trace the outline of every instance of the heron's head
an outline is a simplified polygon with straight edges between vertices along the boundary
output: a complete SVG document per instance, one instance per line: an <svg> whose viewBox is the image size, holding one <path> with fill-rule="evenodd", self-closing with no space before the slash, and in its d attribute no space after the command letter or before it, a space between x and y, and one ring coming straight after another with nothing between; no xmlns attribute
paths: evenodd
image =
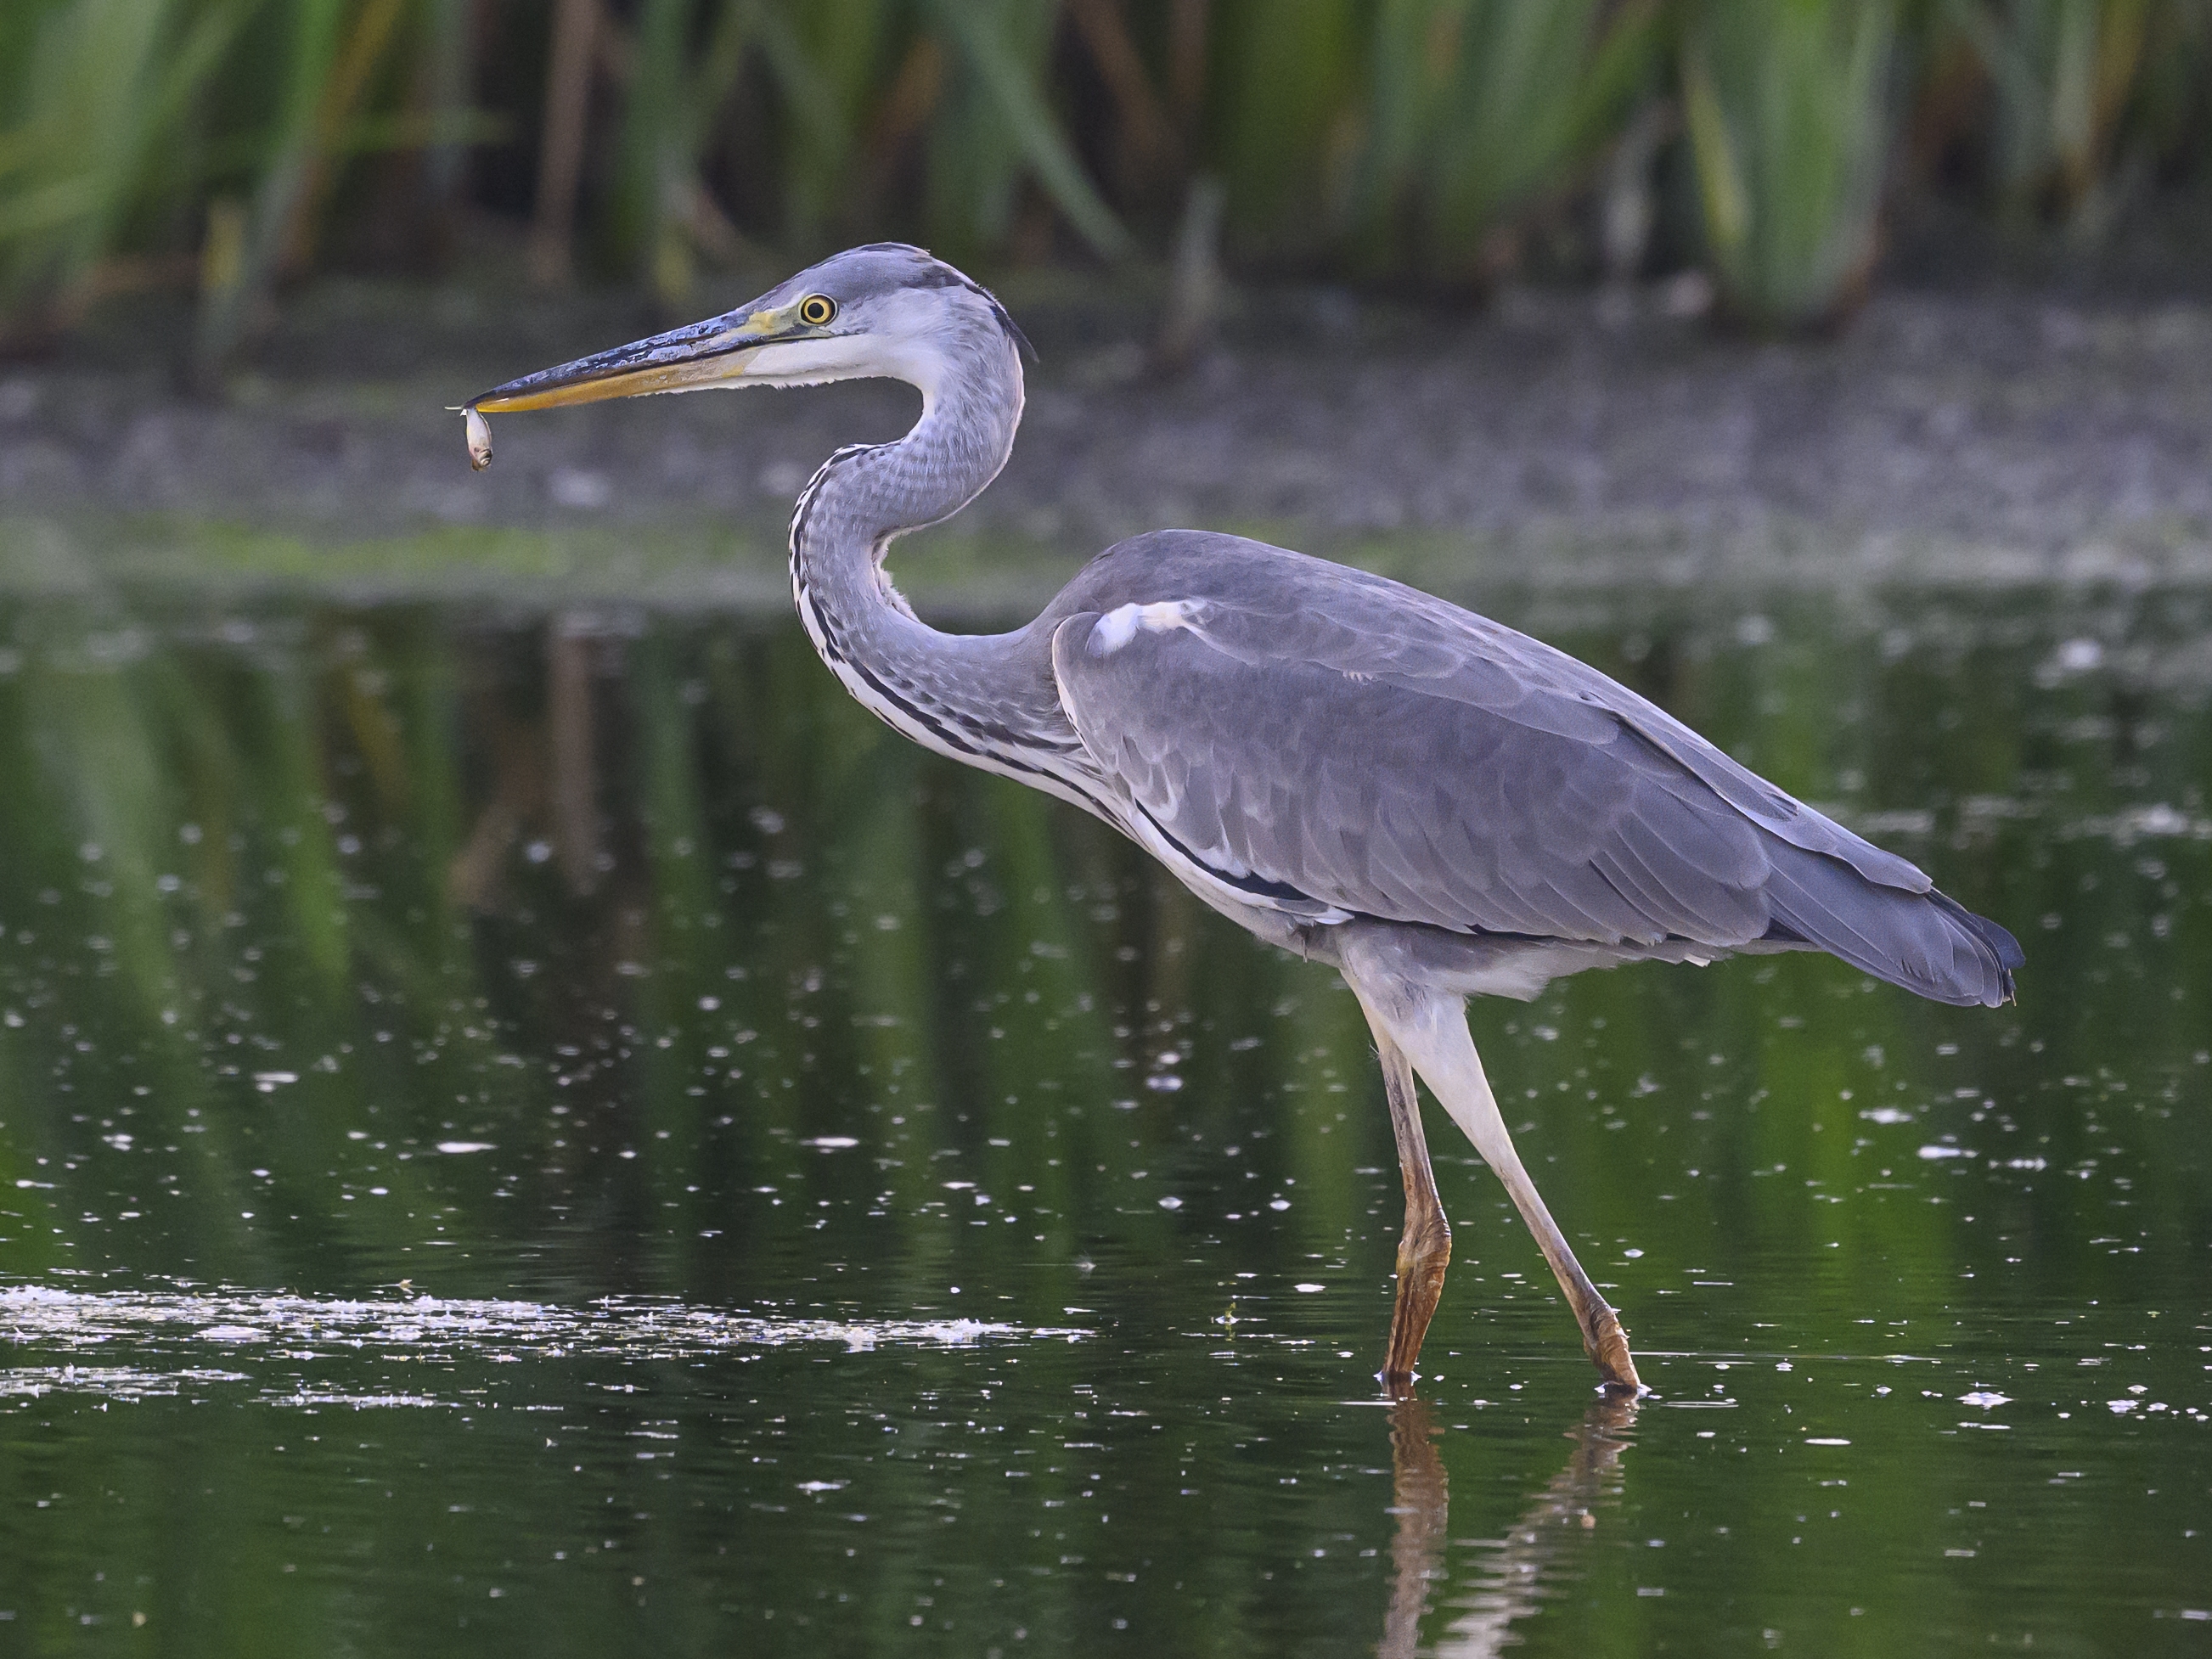
<svg viewBox="0 0 2212 1659"><path fill-rule="evenodd" d="M805 386L857 378L896 378L910 381L932 398L945 374L968 361L995 356L1018 376L1018 350L1027 343L995 298L952 267L906 244L877 244L846 251L804 270L750 303L720 316L509 381L469 401L472 456L478 453L479 415L533 410L639 395L687 392L720 386ZM477 465L489 460L487 436Z"/></svg>

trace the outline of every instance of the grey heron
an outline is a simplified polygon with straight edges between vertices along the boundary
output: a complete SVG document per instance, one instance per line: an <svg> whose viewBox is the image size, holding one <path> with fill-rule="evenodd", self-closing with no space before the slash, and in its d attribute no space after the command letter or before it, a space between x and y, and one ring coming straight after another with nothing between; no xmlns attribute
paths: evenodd
<svg viewBox="0 0 2212 1659"><path fill-rule="evenodd" d="M1023 337L995 297L951 266L907 245L876 244L836 254L733 312L507 382L465 404L472 461L489 461L488 415L714 386L799 386L863 377L898 378L921 391L921 415L902 439L837 450L800 492L789 526L795 608L822 659L857 700L904 736L959 762L1024 781L1096 815L1150 852L1206 903L1270 943L1341 972L1373 1030L1407 1200L1382 1378L1394 1391L1407 1388L1446 1273L1451 1236L1431 1171L1415 1091L1418 1075L1498 1176L1557 1278L1607 1389L1642 1387L1620 1319L1584 1273L1516 1152L1465 1019L1470 994L1532 998L1553 976L1639 960L1705 963L1733 953L1820 949L1876 977L1947 1004L1999 1006L2023 957L2012 935L1935 890L1928 876L1760 779L1642 696L1540 641L1401 583L1236 536L1176 529L1134 536L1091 560L1031 623L1005 634L953 635L918 620L884 566L895 538L953 515L991 483L1009 457L1024 408Z"/></svg>

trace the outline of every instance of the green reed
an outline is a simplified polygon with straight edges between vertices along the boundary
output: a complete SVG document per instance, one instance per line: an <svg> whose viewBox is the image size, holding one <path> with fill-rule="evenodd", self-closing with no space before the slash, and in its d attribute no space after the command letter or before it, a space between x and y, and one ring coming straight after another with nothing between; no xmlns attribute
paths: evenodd
<svg viewBox="0 0 2212 1659"><path fill-rule="evenodd" d="M1517 3L1512 0L1444 5L1431 0L1400 0L1378 9L1370 52L1370 78L1360 159L1341 210L1362 253L1382 268L1412 266L1449 281L1510 258L1510 246L1485 245L1535 202L1573 187L1595 156L1617 137L1633 104L1650 94L1660 58L1662 10L1658 4Z"/></svg>
<svg viewBox="0 0 2212 1659"><path fill-rule="evenodd" d="M2153 8L2144 0L2013 0L1995 7L1977 0L1949 0L1943 15L1968 38L1988 68L1996 111L1990 139L1996 178L2008 205L2018 211L2046 199L2065 214L2081 212L2101 182L2118 125L2143 59Z"/></svg>
<svg viewBox="0 0 2212 1659"><path fill-rule="evenodd" d="M1785 0L1770 6L1740 6L1717 0L1698 7L1685 29L1680 59L1683 116L1696 166L1704 231L1714 273L1729 303L1757 324L1817 322L1852 303L1870 274L1891 125L1887 106L1895 30L1893 8L1877 0Z"/></svg>
<svg viewBox="0 0 2212 1659"><path fill-rule="evenodd" d="M1903 125L1934 121L1982 159L1980 198L1993 212L2046 214L2093 234L2150 180L2203 178L2212 40L2204 0L1789 0L1760 7L1701 0L665 0L498 8L453 0L27 0L0 11L0 337L33 343L70 326L103 296L167 286L197 296L191 371L214 385L291 281L362 256L433 258L466 209L533 221L533 270L636 282L672 312L688 306L701 267L770 268L864 236L903 235L980 264L1060 258L1115 266L1163 259L1191 189L1215 179L1226 189L1224 258L1243 269L1320 270L1460 290L1512 275L1541 243L1546 270L1592 274L1605 192L1674 193L1733 311L1766 326L1823 320L1844 311L1870 270L1884 200L1914 163Z"/></svg>
<svg viewBox="0 0 2212 1659"><path fill-rule="evenodd" d="M76 3L17 4L0 14L0 332L40 332L72 322L104 288L125 286L132 280L131 257L163 240L148 236L148 222L177 209L198 186L188 143L198 102L234 42L250 6L246 3L189 4L183 0L76 0Z"/></svg>

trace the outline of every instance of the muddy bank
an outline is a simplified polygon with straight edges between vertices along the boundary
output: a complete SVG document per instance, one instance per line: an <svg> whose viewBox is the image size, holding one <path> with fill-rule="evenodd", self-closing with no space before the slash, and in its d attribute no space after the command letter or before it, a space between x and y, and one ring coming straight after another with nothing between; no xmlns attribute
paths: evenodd
<svg viewBox="0 0 2212 1659"><path fill-rule="evenodd" d="M1143 309L1097 293L1039 289L1007 296L1040 343L1028 422L1006 476L955 527L999 569L1065 564L1134 530L1173 524L1239 527L1330 550L1397 548L1401 560L1505 580L1893 578L2010 581L2064 575L2147 580L2212 579L2212 305L2182 301L2099 308L2048 295L1884 292L1842 338L1776 343L1730 339L1671 311L1662 290L1624 298L1518 292L1473 315L1392 308L1321 290L1248 295L1217 349L1189 374L1163 383L1143 372ZM498 421L494 468L472 475L450 404L498 380L647 331L653 320L608 301L496 301L478 291L337 285L304 297L222 404L180 397L166 368L173 331L147 313L116 322L53 361L0 370L0 506L12 541L56 532L93 558L116 524L135 546L199 526L250 526L325 551L374 538L434 537L433 561L474 558L466 527L604 551L651 545L662 566L730 565L726 575L772 586L785 512L811 468L838 443L893 436L914 410L910 392L879 385L653 399Z"/></svg>

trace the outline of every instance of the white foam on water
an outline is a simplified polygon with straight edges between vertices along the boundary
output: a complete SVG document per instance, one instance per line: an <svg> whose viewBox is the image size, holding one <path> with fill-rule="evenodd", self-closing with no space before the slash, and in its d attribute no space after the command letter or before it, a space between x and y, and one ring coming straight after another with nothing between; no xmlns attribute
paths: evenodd
<svg viewBox="0 0 2212 1659"><path fill-rule="evenodd" d="M251 1382L246 1373L203 1368L155 1371L131 1366L60 1366L0 1367L0 1400L33 1399L55 1392L94 1394L107 1399L131 1400L177 1397L199 1384Z"/></svg>
<svg viewBox="0 0 2212 1659"><path fill-rule="evenodd" d="M192 1363L214 1357L294 1362L325 1359L502 1363L552 1359L682 1360L765 1347L823 1344L860 1354L882 1347L969 1347L986 1343L1081 1340L1088 1331L963 1319L867 1321L760 1317L642 1297L607 1298L580 1305L427 1297L351 1299L192 1288L89 1292L27 1284L0 1289L0 1340L44 1357L94 1352L136 1364L0 1366L0 1400L66 1390L127 1400L173 1395L208 1383L252 1382L246 1374ZM294 1374L262 1388L260 1397L276 1404L365 1406L459 1404L405 1390L353 1392L313 1387Z"/></svg>

